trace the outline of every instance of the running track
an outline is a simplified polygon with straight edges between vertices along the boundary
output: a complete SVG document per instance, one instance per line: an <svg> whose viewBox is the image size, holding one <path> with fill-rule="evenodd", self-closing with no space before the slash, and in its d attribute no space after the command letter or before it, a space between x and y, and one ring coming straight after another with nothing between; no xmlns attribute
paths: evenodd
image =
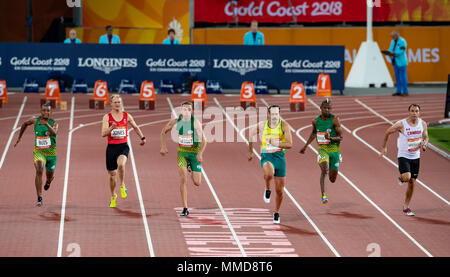
<svg viewBox="0 0 450 277"><path fill-rule="evenodd" d="M135 118L147 138L147 144L141 147L135 133L130 133L132 152L127 163L125 180L129 194L127 200L119 199L117 209L108 208L109 192L104 160L106 140L100 136L101 118L106 111L87 110L88 95L62 95L62 100L68 102L68 111L55 110L53 116L60 125L57 142L58 158L56 176L50 190L44 193L44 207L35 208L34 169L32 161L33 135L29 127L17 148L13 147L18 135L16 127L39 111L39 94L14 94L9 96L9 103L0 110L0 154L5 157L0 163L0 180L2 200L0 204L0 256L158 256L314 256L323 257L346 256L450 256L450 185L449 160L430 150L422 154L419 178L411 204L415 217L405 217L401 210L406 186L399 186L396 181L397 168L386 159L379 158L377 154L385 130L389 125L382 117L392 121L405 117L409 103L420 103L423 117L427 122L442 119L445 95L412 95L407 98L394 98L390 96L332 97L333 113L339 115L344 126L342 149L343 162L337 182L327 186L329 203L324 205L320 203L319 169L316 163L315 142L302 156L298 153L309 133L312 118L317 116L321 98L309 97L305 112L292 113L288 111L287 96L257 96L257 106L276 103L282 106L282 116L291 125L294 147L286 152L288 179L281 211L281 225L272 225L273 198L269 205L262 201L264 182L258 158L247 161L247 146L244 142L230 143L209 143L204 156L204 174L201 186L197 188L188 182L188 199L192 214L187 218L177 217L181 204L176 167L176 145L167 137L169 153L165 158L159 154L160 132L173 112L171 105L177 106L188 97L177 95L158 95L156 111L141 111L137 109L137 96L124 96L125 107ZM247 133L225 111L222 118L203 119L203 124L216 119L225 123L222 132L231 131L236 138ZM208 95L208 107L236 107L240 96ZM387 158L396 163L396 138L390 137Z"/></svg>

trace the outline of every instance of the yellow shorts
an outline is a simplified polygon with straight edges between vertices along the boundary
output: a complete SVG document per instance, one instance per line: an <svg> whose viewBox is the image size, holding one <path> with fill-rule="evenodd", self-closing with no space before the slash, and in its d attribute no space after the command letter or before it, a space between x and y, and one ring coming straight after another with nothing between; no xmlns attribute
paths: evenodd
<svg viewBox="0 0 450 277"><path fill-rule="evenodd" d="M33 155L33 160L35 164L37 161L41 161L44 165L45 166L47 171L50 172L54 172L56 168L56 166L57 156L47 156L43 154L38 152L34 152Z"/></svg>

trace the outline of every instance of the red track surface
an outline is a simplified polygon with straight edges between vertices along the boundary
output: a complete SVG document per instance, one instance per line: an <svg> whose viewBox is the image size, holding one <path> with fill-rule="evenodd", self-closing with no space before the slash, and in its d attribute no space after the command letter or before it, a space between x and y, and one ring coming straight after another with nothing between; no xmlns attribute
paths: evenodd
<svg viewBox="0 0 450 277"><path fill-rule="evenodd" d="M20 144L14 149L17 131L6 151L6 158L0 172L2 199L0 206L0 256L69 256L75 254L74 245L82 256L318 256L367 256L371 254L370 246L376 243L382 256L450 256L450 184L449 161L431 150L422 153L419 180L431 190L417 184L411 205L416 217L405 217L401 211L406 187L396 183L397 169L349 132L345 131L341 151L343 158L337 183L327 185L328 205L320 203L319 174L315 153L309 148L303 156L297 152L305 143L292 131L294 147L286 151L287 167L287 191L280 211L281 225L272 225L273 198L270 204L263 203L264 182L258 158L247 162L247 145L243 142L227 143L209 142L204 155L204 176L201 187L196 188L190 180L188 187L188 200L191 211L189 218L180 218L178 214L181 204L176 166L176 145L168 139L169 154L163 158L159 153L160 131L170 117L171 110L165 95L158 95L156 111L141 111L137 109L137 97L125 95L126 110L132 114L148 139L146 146L139 146L137 136L132 132L130 136L133 152L128 159L125 179L129 194L126 200L119 198L117 209L108 208L109 192L105 160L106 139L100 136L101 117L108 111L87 110L88 96L76 96L75 100L70 159L66 170L71 101L72 97L64 94L62 100L68 102L68 111L55 111L53 115L60 127L57 140L58 160L55 179L50 190L44 193L44 207L35 208L34 169L32 161L33 135L31 130L27 130ZM390 121L406 117L408 104L415 102L421 104L423 117L427 122L442 119L444 107L444 95L412 95L407 98L384 96L356 97ZM368 124L380 122L381 124L362 128L355 134L378 150L388 123L355 101L355 97L333 97L333 111L350 131ZM302 138L309 137L311 120L318 115L318 110L308 101L305 112L292 113L288 111L288 97L259 96L257 106L263 106L262 98L269 104L278 103L283 107L282 115ZM9 103L0 110L0 155L4 152L12 129L24 98L23 94L9 95ZM39 111L39 95L26 94L27 100L18 126ZM239 96L216 96L217 100L224 108L238 106ZM396 163L396 138L390 137L387 157ZM171 102L176 106L187 97L170 95ZM62 207L65 179L67 183L66 203ZM223 117L228 126L222 127L238 135L229 122ZM208 107L216 106L213 94L208 99ZM320 104L320 98L310 97L313 102ZM131 166L134 157L136 173ZM204 123L222 118L212 118ZM61 220L62 210L66 216Z"/></svg>

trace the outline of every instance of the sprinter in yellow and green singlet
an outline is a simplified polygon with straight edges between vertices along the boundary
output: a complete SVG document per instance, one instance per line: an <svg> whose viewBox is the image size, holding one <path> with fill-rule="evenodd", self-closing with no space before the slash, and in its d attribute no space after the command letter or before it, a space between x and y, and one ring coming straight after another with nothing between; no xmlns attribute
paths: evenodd
<svg viewBox="0 0 450 277"><path fill-rule="evenodd" d="M338 117L330 113L332 108L331 101L327 98L322 102L320 107L321 111L320 115L312 121L312 131L308 140L304 146L300 151L301 155L305 153L306 149L311 142L316 139L318 146L318 163L321 170L320 184L322 199L322 203L327 203L328 199L325 192L327 174L329 177L329 181L333 183L335 182L337 177L340 163L342 161L340 153L340 143L342 140L342 135L340 122Z"/></svg>
<svg viewBox="0 0 450 277"><path fill-rule="evenodd" d="M45 191L49 189L50 185L54 178L54 173L56 166L57 157L56 146L56 138L58 127L58 125L53 118L51 118L51 104L45 104L41 106L40 116L26 121L21 126L18 138L14 146L15 148L21 140L23 134L28 126L34 125L35 140L33 156L34 164L36 172L35 181L35 185L38 199L35 205L39 207L43 205L42 196L42 180L44 169L46 169L46 182L44 186Z"/></svg>
<svg viewBox="0 0 450 277"><path fill-rule="evenodd" d="M270 203L270 196L271 194L270 185L272 178L275 182L276 198L273 223L280 224L279 210L283 199L283 192L286 181L286 169L285 150L292 147L292 139L290 127L288 123L280 118L280 107L277 105L272 105L268 107L268 120L259 122L256 127L251 129L249 135L249 145L248 160L251 161L253 157L253 143L257 141L258 135L261 134L261 166L263 169L266 186L264 193L263 198L266 203Z"/></svg>
<svg viewBox="0 0 450 277"><path fill-rule="evenodd" d="M160 154L165 156L168 152L165 140L166 133L169 132L176 124L176 128L178 135L178 153L177 157L178 171L180 178L180 191L184 209L179 216L188 216L189 214L187 199L187 180L188 172L192 173L191 177L194 185L198 186L201 184L202 174L202 169L203 153L206 147L206 139L203 132L201 123L192 116L192 103L187 101L181 104L182 110L178 118L171 119L161 132L161 147Z"/></svg>

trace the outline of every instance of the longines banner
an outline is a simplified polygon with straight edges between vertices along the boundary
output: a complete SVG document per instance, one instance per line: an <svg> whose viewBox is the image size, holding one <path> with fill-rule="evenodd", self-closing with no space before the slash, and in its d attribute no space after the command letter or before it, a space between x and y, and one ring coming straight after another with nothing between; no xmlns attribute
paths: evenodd
<svg viewBox="0 0 450 277"><path fill-rule="evenodd" d="M9 87L21 87L26 78L37 80L40 86L44 86L49 77L58 74L68 76L75 79L83 79L87 82L89 87L93 87L96 80L106 80L111 88L117 88L122 79L132 80L138 85L144 80L149 80L157 84L162 80L172 80L176 86L180 87L185 77L190 76L202 81L211 80L218 80L223 88L238 89L244 81L265 80L271 88L288 89L293 81L303 81L315 82L319 73L326 73L330 75L333 89L344 90L344 46L252 46L230 45L177 45L173 46L159 45L133 45L129 44L113 45L85 44L80 45L44 43L0 43L0 79L5 79Z"/></svg>
<svg viewBox="0 0 450 277"><path fill-rule="evenodd" d="M297 22L362 22L366 21L366 11L368 1L373 7L373 21L450 21L450 6L447 0L357 0L245 0L234 1L224 0L195 0L195 22L201 22L218 23L233 22L237 19L240 23L249 23L253 20L268 23L289 23L294 22L294 16Z"/></svg>

